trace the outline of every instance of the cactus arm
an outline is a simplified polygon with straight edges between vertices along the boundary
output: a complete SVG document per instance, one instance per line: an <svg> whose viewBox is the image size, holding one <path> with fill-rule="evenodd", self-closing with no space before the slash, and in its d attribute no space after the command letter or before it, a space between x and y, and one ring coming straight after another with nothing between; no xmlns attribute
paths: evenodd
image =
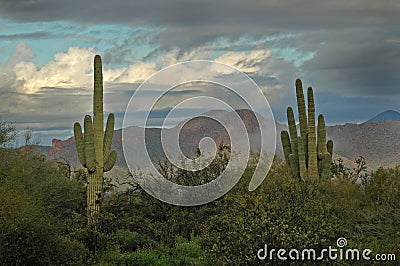
<svg viewBox="0 0 400 266"><path fill-rule="evenodd" d="M323 155L321 174L321 178L328 178L331 166L332 157L330 153L329 152L325 152L324 157Z"/></svg>
<svg viewBox="0 0 400 266"><path fill-rule="evenodd" d="M300 178L299 166L298 153L298 141L296 124L295 122L293 109L289 106L287 109L287 115L289 131L291 148L291 156L289 156L290 166L293 175Z"/></svg>
<svg viewBox="0 0 400 266"><path fill-rule="evenodd" d="M293 139L297 138L297 133L296 124L295 122L293 109L290 107L288 107L287 110L288 128L289 127L290 138L293 140Z"/></svg>
<svg viewBox="0 0 400 266"><path fill-rule="evenodd" d="M296 95L298 106L299 121L300 127L300 135L302 138L303 147L305 162L306 167L307 167L308 155L308 135L307 137L308 129L308 123L307 118L305 101L304 96L302 83L300 79L297 79L295 84L296 90ZM299 163L300 165L300 161L299 159Z"/></svg>
<svg viewBox="0 0 400 266"><path fill-rule="evenodd" d="M110 151L112 143L114 128L115 119L113 113L109 114L107 119L106 128L104 135L103 142L103 155L105 160L103 161L105 162L107 161L109 156L110 156Z"/></svg>
<svg viewBox="0 0 400 266"><path fill-rule="evenodd" d="M301 180L306 180L308 175L307 171L305 154L304 147L304 141L303 137L299 136L298 139L298 160L300 176Z"/></svg>
<svg viewBox="0 0 400 266"><path fill-rule="evenodd" d="M317 133L318 149L318 157L321 159L323 159L323 157L326 151L327 151L326 138L326 128L325 124L324 117L321 113L318 117Z"/></svg>
<svg viewBox="0 0 400 266"><path fill-rule="evenodd" d="M94 142L94 146L96 161L96 168L101 169L103 168L103 162L104 164L103 155L103 87L102 66L101 57L98 55L96 55L94 61L94 87L93 108L93 112L94 116L93 120Z"/></svg>
<svg viewBox="0 0 400 266"><path fill-rule="evenodd" d="M309 87L307 92L308 100L308 136L307 141L308 139L307 147L308 161L307 159L308 170L308 174L310 178L314 178L318 177L317 153L316 143L316 139L315 116L315 107L314 100L313 91L311 87Z"/></svg>
<svg viewBox="0 0 400 266"><path fill-rule="evenodd" d="M291 142L292 147L292 151L293 151L293 147L294 145L293 141L296 140L297 140L297 132L296 125L294 117L293 109L290 107L288 107L287 110L287 116L289 131Z"/></svg>
<svg viewBox="0 0 400 266"><path fill-rule="evenodd" d="M306 112L305 99L304 100L303 88L302 83L300 79L297 79L295 84L296 88L296 94L298 106L298 110L300 127L300 135L305 139L308 128Z"/></svg>
<svg viewBox="0 0 400 266"><path fill-rule="evenodd" d="M323 168L321 172L321 177L329 178L328 177L329 173L331 168L333 155L333 142L332 140L328 140L327 145L327 152L323 160L322 166Z"/></svg>
<svg viewBox="0 0 400 266"><path fill-rule="evenodd" d="M112 150L109 155L107 159L104 164L104 172L107 172L112 169L116 161L117 155L117 154L116 150Z"/></svg>
<svg viewBox="0 0 400 266"><path fill-rule="evenodd" d="M328 178L329 173L331 166L333 150L333 144L332 140L329 140L326 144L326 127L324 117L323 115L319 115L318 120L318 156L320 160L319 163L319 172L321 177L324 178Z"/></svg>
<svg viewBox="0 0 400 266"><path fill-rule="evenodd" d="M290 166L289 164L291 171L293 177L296 177L300 179L299 167L298 162L298 156L293 154L290 154L289 156ZM296 142L297 144L297 141Z"/></svg>
<svg viewBox="0 0 400 266"><path fill-rule="evenodd" d="M332 155L330 156L333 156L333 141L332 140L328 140L327 144L327 148L328 152Z"/></svg>
<svg viewBox="0 0 400 266"><path fill-rule="evenodd" d="M304 139L303 137L304 144L303 142L304 147L305 157L306 167L308 168L309 155L308 154L308 138L309 134L307 133L305 137Z"/></svg>
<svg viewBox="0 0 400 266"><path fill-rule="evenodd" d="M293 154L293 158L292 159L288 158L290 159L292 171L294 175L295 176L299 178L300 178L299 160L298 149L298 138L296 137L297 138L291 141L292 145L292 152L291 157Z"/></svg>
<svg viewBox="0 0 400 266"><path fill-rule="evenodd" d="M292 152L291 151L291 145L289 135L290 134L286 131L282 131L281 134L281 140L284 154L285 160L288 166L290 167L290 162L289 157Z"/></svg>
<svg viewBox="0 0 400 266"><path fill-rule="evenodd" d="M95 171L95 152L93 143L93 139L94 137L92 121L91 117L88 115L86 115L84 120L84 124L85 138L84 137L85 142L85 146L84 151L85 149L86 166L90 174L91 173Z"/></svg>
<svg viewBox="0 0 400 266"><path fill-rule="evenodd" d="M74 125L74 134L76 145L78 156L80 163L85 167L86 167L85 148L81 125L77 122Z"/></svg>

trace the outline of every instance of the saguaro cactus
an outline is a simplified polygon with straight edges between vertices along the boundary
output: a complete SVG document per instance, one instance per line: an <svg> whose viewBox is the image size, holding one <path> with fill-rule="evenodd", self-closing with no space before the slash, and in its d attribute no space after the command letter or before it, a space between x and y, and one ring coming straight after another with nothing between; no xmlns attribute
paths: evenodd
<svg viewBox="0 0 400 266"><path fill-rule="evenodd" d="M110 151L114 129L114 116L111 112L108 117L105 132L103 137L103 88L102 65L101 57L96 54L94 61L94 75L93 122L90 115L86 115L84 119L84 135L83 137L81 125L77 121L74 125L74 133L79 160L82 165L87 169L88 173L87 200L87 210L88 224L94 224L97 217L100 212L100 208L103 194L103 173L111 170L115 163L117 155L115 150Z"/></svg>
<svg viewBox="0 0 400 266"><path fill-rule="evenodd" d="M293 175L303 180L310 178L327 177L331 166L333 150L333 143L330 139L326 144L326 128L323 114L318 115L318 120L317 131L315 125L315 107L313 94L313 90L310 86L307 91L308 108L308 118L307 118L305 101L303 91L302 83L300 79L296 79L296 91L300 128L300 136L297 135L297 130L292 107L287 107L287 114L289 133L286 131L281 131L281 139L286 163L290 168Z"/></svg>

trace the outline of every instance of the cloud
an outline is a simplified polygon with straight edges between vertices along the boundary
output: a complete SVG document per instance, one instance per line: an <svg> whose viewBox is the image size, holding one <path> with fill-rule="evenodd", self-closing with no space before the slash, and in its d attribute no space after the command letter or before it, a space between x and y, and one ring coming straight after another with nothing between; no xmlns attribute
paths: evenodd
<svg viewBox="0 0 400 266"><path fill-rule="evenodd" d="M58 53L54 55L54 59L42 67L40 68L32 62L23 61L16 64L14 68L16 75L16 81L22 84L21 88L23 92L30 93L34 93L40 90L40 88L48 86L53 87L57 87L70 88L90 84L91 63L93 59L95 52L93 48L88 48L70 47L67 53Z"/></svg>
<svg viewBox="0 0 400 266"><path fill-rule="evenodd" d="M14 51L10 57L6 62L4 67L8 68L9 67L15 66L18 63L25 60L29 59L34 58L35 54L24 42L19 42L21 43L18 43Z"/></svg>
<svg viewBox="0 0 400 266"><path fill-rule="evenodd" d="M14 67L21 62L32 58L35 56L34 52L23 42L18 44L13 52L3 65L0 65L0 91L9 90L16 87L16 74L14 70Z"/></svg>
<svg viewBox="0 0 400 266"><path fill-rule="evenodd" d="M166 2L161 0L137 1L120 0L112 3L104 0L79 2L75 0L61 2L56 5L49 0L35 1L22 0L18 1L0 0L1 7L0 16L17 22L48 21L69 21L89 30L94 24L98 32L106 31L106 41L100 41L101 34L96 33L96 42L108 42L113 44L102 50L104 62L114 69L108 73L113 79L123 82L133 82L145 79L160 67L191 59L217 59L231 62L245 71L252 71L234 60L242 53L248 54L258 50L272 50L271 58L280 59L294 65L297 76L305 78L322 90L328 91L335 90L346 96L365 95L371 96L397 94L399 79L399 56L398 41L400 37L399 21L400 3L395 0L377 2L372 0L333 1L305 0L300 3L294 0L284 1L215 1L207 0L200 2L173 0ZM143 28L131 36L124 30L121 34L130 37L113 39L108 32L111 27L116 37L118 26L125 27ZM28 63L21 68L21 83L29 77L29 73L35 72L33 65ZM19 34L28 36L52 34L36 29L31 33L27 32L3 35L18 38ZM23 87L28 91L34 91L38 84L27 82ZM56 80L50 86L69 86L61 82L69 80ZM274 76L284 77L280 73L287 70L275 68ZM139 73L135 65L143 68L143 73ZM37 72L45 71L37 68ZM5 80L4 74L0 79Z"/></svg>
<svg viewBox="0 0 400 266"><path fill-rule="evenodd" d="M150 75L154 74L158 69L155 62L150 62L148 63L140 61L135 61L127 68L120 73L120 75L112 80L114 82L124 82L133 83L143 81L150 77ZM106 70L105 75L107 75L107 71Z"/></svg>
<svg viewBox="0 0 400 266"><path fill-rule="evenodd" d="M0 34L0 39L3 40L14 40L29 39L48 38L52 37L52 34L48 33L50 32L42 31L39 31L35 32L26 33L10 34Z"/></svg>
<svg viewBox="0 0 400 266"><path fill-rule="evenodd" d="M259 72L261 64L265 64L265 60L272 56L272 52L269 50L255 50L247 54L243 52L228 52L215 59L215 61L223 63L234 67L243 72L250 73Z"/></svg>
<svg viewBox="0 0 400 266"><path fill-rule="evenodd" d="M259 25L270 25L278 28L291 26L292 28L305 27L317 28L325 25L342 26L348 24L361 23L376 24L396 21L400 5L396 0L389 0L379 3L373 0L333 1L307 0L300 3L294 0L284 1L268 1L250 0L245 2L237 0L231 1L225 0L219 1L205 0L200 2L194 1L173 0L168 2L161 0L139 0L134 2L127 0L119 0L112 2L106 0L81 2L77 0L54 2L50 0L35 1L25 0L14 1L10 0L0 0L2 8L0 12L1 16L17 21L27 22L32 21L45 21L74 19L86 23L106 23L153 24L173 26L183 26L192 27L198 25L217 25L234 23L244 25L254 24ZM315 20L322 21L318 26ZM282 20L282 15L285 15L285 20Z"/></svg>
<svg viewBox="0 0 400 266"><path fill-rule="evenodd" d="M322 91L329 92L335 92L343 96L354 97L382 97L393 96L400 97L399 85L400 83L400 50L398 44L390 41L390 37L383 31L377 31L348 29L337 33L328 39L326 43L319 48L315 57L304 64L307 78L311 81L313 85Z"/></svg>
<svg viewBox="0 0 400 266"><path fill-rule="evenodd" d="M26 93L34 93L39 92L42 87L74 88L79 87L91 87L93 82L92 78L93 74L93 58L96 53L94 48L90 47L91 48L70 47L66 53L58 53L54 55L54 59L39 68L37 65L31 62L24 61L19 57L26 56L27 51L19 51L23 49L19 45L9 60L13 61L14 68L16 84L19 84L18 91ZM112 69L104 69L104 82L126 82L133 83L145 80L152 74L157 71L156 63L148 63L139 61L135 61L128 68Z"/></svg>
<svg viewBox="0 0 400 266"><path fill-rule="evenodd" d="M15 74L15 80L18 85L18 91L26 93L32 93L39 92L42 87L74 88L79 87L92 87L93 58L96 53L94 48L90 48L70 47L66 53L58 53L54 55L54 59L39 68L36 64L24 60L34 57L34 53L23 42L17 46L15 51L8 61L8 65L13 67ZM155 62L147 62L138 60L134 61L126 68L109 69L104 64L104 81L110 83L135 83L144 81L161 68L180 62L201 58L210 57L211 53L201 48L199 48L182 53L178 50L174 49L157 58ZM271 51L267 50L255 50L248 53L240 52L225 52L214 60L234 67L242 71L249 73L255 73L259 71L261 65L265 64L265 60L271 57Z"/></svg>
<svg viewBox="0 0 400 266"><path fill-rule="evenodd" d="M323 30L325 38L334 32L350 28L386 28L392 31L398 28L400 5L397 0L388 0L384 1L368 0L335 1L307 0L299 2L294 0L282 1L268 1L252 0L246 1L232 0L224 0L216 1L212 0L194 1L174 0L170 1L156 0L140 0L136 1L124 0L111 1L101 0L97 1L91 0L83 2L76 0L55 2L50 0L33 1L27 0L1 0L0 17L18 22L67 21L84 25L116 25L152 27L164 29L155 38L148 41L154 46L165 51L178 47L182 51L188 50L211 43L221 37L226 38L233 42L245 36L256 38L279 33L286 34L308 33ZM123 55L130 55L128 51L122 42L114 48L121 50L121 60L125 60ZM117 56L108 56L108 54L119 54L116 50L109 50L105 59L112 61Z"/></svg>

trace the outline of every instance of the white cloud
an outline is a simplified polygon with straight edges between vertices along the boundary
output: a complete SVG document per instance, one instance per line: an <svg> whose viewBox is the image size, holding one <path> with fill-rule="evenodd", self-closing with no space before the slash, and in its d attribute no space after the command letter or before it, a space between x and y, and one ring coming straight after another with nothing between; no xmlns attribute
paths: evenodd
<svg viewBox="0 0 400 266"><path fill-rule="evenodd" d="M95 53L95 48L90 48L70 47L66 53L59 53L55 54L54 59L39 69L35 63L18 60L13 69L15 73L15 81L19 85L18 90L29 94L37 92L43 87L74 88L78 87L91 88L93 80L92 76L93 70L93 60ZM126 82L131 83L140 82L146 79L157 70L156 64L152 62L148 63L140 61L135 61L129 67L117 69L103 70L104 82ZM13 58L10 60L14 61L17 59Z"/></svg>
<svg viewBox="0 0 400 266"><path fill-rule="evenodd" d="M8 90L17 87L16 79L16 75L14 69L15 65L23 61L34 57L35 55L33 51L23 42L18 44L12 54L3 65L0 65L0 88L4 90Z"/></svg>
<svg viewBox="0 0 400 266"><path fill-rule="evenodd" d="M248 54L241 52L228 52L222 55L215 59L215 61L226 64L230 66L234 67L241 71L248 73L254 73L260 71L260 66L263 62L273 54L270 50L253 50Z"/></svg>
<svg viewBox="0 0 400 266"><path fill-rule="evenodd" d="M69 88L81 86L85 87L90 85L91 81L92 63L95 52L94 48L88 48L70 47L67 53L58 53L54 55L54 59L39 69L34 63L22 61L16 64L14 68L16 76L16 81L22 82L22 91L26 93L33 93L39 91L41 87L56 87Z"/></svg>
<svg viewBox="0 0 400 266"><path fill-rule="evenodd" d="M7 69L12 70L11 74L15 77L14 86L19 92L31 94L39 91L43 87L74 88L79 87L88 88L92 88L93 59L96 52L94 48L90 48L70 47L66 53L58 53L54 55L54 59L50 61L40 68L35 64L25 60L35 57L33 52L24 42L17 45L15 51L6 64ZM194 59L207 59L211 57L211 52L200 47L181 54L178 49L173 49L158 58L153 62L134 61L131 65L125 68L113 69L108 69L105 65L103 70L104 81L111 83L135 83L142 82L159 70L159 65L166 66ZM249 73L255 73L260 70L260 65L264 63L266 59L271 56L271 50L254 50L249 53L239 52L228 52L216 58L216 61L232 66L242 71Z"/></svg>
<svg viewBox="0 0 400 266"><path fill-rule="evenodd" d="M198 47L193 49L192 49L183 53L178 49L176 48L172 49L163 55L158 58L157 61L164 66L168 66L182 62L188 61L191 60L205 60L211 57L211 52L206 50L204 47Z"/></svg>
<svg viewBox="0 0 400 266"><path fill-rule="evenodd" d="M121 73L116 74L118 73L110 73L110 74L114 74L115 78L111 80L114 82L125 82L129 83L140 82L145 80L158 70L156 64L157 63L151 62L147 63L147 62L138 61L134 61L128 68L121 70ZM104 74L106 76L109 74L107 70Z"/></svg>

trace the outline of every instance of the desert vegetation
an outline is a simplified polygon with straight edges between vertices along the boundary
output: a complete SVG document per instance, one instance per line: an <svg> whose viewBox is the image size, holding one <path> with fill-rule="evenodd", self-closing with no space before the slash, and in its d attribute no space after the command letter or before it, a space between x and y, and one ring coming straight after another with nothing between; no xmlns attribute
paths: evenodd
<svg viewBox="0 0 400 266"><path fill-rule="evenodd" d="M103 185L106 192L96 230L87 226L86 174L83 170L70 174L65 165L38 155L32 151L6 147L7 143L3 141L0 153L0 260L4 265L232 265L254 265L259 263L255 253L265 245L277 248L322 248L330 245L335 246L337 237L346 237L350 248L369 248L375 253L394 253L400 257L400 235L399 231L400 213L400 167L369 172L361 157L355 169L345 168L339 160L334 162L329 178L312 179L304 182L292 177L291 171L283 160L276 158L266 179L258 189L252 192L246 190L255 164L249 165L240 181L229 193L212 203L195 207L179 207L163 203L150 196L139 187L132 175L125 175L125 190L117 190L112 182L105 177ZM222 149L221 154L213 163L215 167L200 176L205 180L218 174L227 162L226 150ZM178 176L185 184L198 184L199 180L193 175L185 177L185 172L180 172ZM8 135L2 138L12 142L12 130L1 130ZM324 261L328 265L338 265L333 261ZM164 170L168 168L168 164L160 163ZM275 261L273 265L279 265L280 261Z"/></svg>

